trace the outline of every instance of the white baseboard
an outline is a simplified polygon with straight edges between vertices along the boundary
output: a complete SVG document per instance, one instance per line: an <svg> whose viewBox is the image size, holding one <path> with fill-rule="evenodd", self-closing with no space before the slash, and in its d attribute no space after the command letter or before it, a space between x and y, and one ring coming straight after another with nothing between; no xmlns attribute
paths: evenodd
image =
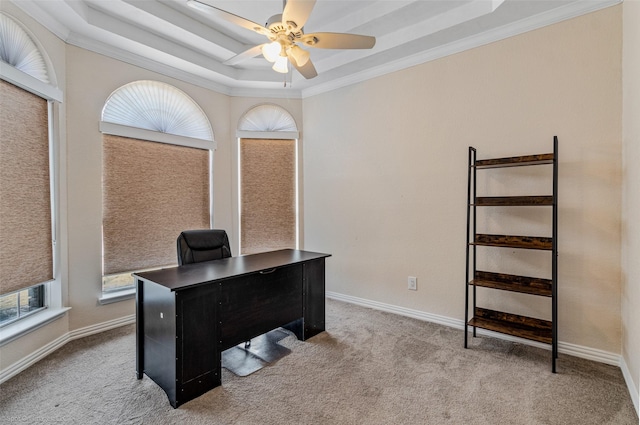
<svg viewBox="0 0 640 425"><path fill-rule="evenodd" d="M416 319L440 324L461 329L463 328L463 322L456 319L452 319L445 316L438 315L385 303L365 299L329 291L328 290L325 294L327 298L333 299L378 310L392 313L407 317L411 317Z"/></svg>
<svg viewBox="0 0 640 425"><path fill-rule="evenodd" d="M326 291L326 297L337 300L392 313L421 320L435 323L459 329L464 329L464 320L456 319L444 316L423 312L421 311L351 296L329 291ZM621 365L621 355L597 349L577 345L560 341L558 343L558 351L561 353L620 367ZM509 341L521 343L527 345L550 350L551 348L548 344L544 344L495 332L482 329L477 329L478 334L490 336Z"/></svg>
<svg viewBox="0 0 640 425"><path fill-rule="evenodd" d="M136 319L135 314L123 317L98 324L89 326L68 332L15 363L0 371L0 384L11 378L65 345L67 343L76 339L113 329L122 326L135 323Z"/></svg>
<svg viewBox="0 0 640 425"><path fill-rule="evenodd" d="M72 331L68 333L69 337L69 341L81 338L123 326L136 323L136 315L134 314L133 314L94 325L89 326Z"/></svg>
<svg viewBox="0 0 640 425"><path fill-rule="evenodd" d="M54 340L25 357L24 357L17 362L0 371L0 384L1 384L16 375L63 346L68 342L68 334L66 334Z"/></svg>
<svg viewBox="0 0 640 425"><path fill-rule="evenodd" d="M640 416L640 390L636 387L624 358L623 356L620 363L620 367L625 380L635 408L637 414Z"/></svg>

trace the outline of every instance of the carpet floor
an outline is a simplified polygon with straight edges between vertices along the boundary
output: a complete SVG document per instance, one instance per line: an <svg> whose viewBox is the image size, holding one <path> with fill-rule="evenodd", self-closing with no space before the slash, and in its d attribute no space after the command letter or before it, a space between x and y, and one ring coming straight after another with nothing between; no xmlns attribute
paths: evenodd
<svg viewBox="0 0 640 425"><path fill-rule="evenodd" d="M463 334L460 330L327 299L327 330L303 343L290 335L279 343L293 351L289 355L246 377L237 377L223 368L222 385L176 409L171 407L163 390L147 377L138 381L135 376L135 327L130 325L73 341L0 386L0 423L5 424L401 424L515 424L638 425L638 419L620 369L616 367L560 354L557 375L550 372L550 351L488 337L472 338L469 349L463 349Z"/></svg>

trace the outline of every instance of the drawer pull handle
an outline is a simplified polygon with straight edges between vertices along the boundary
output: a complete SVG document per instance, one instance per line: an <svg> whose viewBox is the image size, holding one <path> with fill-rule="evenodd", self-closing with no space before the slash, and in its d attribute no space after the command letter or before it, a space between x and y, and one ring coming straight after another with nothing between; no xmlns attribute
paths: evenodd
<svg viewBox="0 0 640 425"><path fill-rule="evenodd" d="M273 268L268 270L263 270L258 273L262 274L269 274L275 272L277 268Z"/></svg>

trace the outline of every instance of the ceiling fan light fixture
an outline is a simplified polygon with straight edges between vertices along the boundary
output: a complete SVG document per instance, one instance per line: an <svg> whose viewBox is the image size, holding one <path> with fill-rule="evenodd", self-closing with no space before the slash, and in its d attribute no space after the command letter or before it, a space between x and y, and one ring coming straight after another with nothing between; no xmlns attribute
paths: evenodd
<svg viewBox="0 0 640 425"><path fill-rule="evenodd" d="M294 45L290 50L291 55L295 61L298 67L302 67L303 66L309 61L310 57L310 53L296 45Z"/></svg>
<svg viewBox="0 0 640 425"><path fill-rule="evenodd" d="M281 50L281 46L278 41L274 41L263 45L261 49L263 55L266 60L272 63L276 62L280 54Z"/></svg>
<svg viewBox="0 0 640 425"><path fill-rule="evenodd" d="M288 62L287 57L282 56L278 56L272 68L274 70L277 72L282 73L288 73Z"/></svg>

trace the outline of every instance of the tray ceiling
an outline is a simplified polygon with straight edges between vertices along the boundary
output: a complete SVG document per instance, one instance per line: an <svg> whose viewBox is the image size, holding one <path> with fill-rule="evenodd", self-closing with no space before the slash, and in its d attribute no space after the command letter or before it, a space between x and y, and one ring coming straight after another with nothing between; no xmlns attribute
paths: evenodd
<svg viewBox="0 0 640 425"><path fill-rule="evenodd" d="M286 74L276 73L261 55L233 66L223 65L224 61L249 48L267 41L263 36L187 6L186 0L10 0L16 5L66 42L87 49L230 95L252 96L305 97L378 76L597 10L615 4L621 0L389 0L378 1L358 0L318 0L305 27L305 32L344 32L376 36L376 44L372 50L340 50L308 49L319 75L307 81L294 70ZM231 1L201 0L216 7L264 25L268 18L282 12L283 2L279 0L239 0Z"/></svg>

